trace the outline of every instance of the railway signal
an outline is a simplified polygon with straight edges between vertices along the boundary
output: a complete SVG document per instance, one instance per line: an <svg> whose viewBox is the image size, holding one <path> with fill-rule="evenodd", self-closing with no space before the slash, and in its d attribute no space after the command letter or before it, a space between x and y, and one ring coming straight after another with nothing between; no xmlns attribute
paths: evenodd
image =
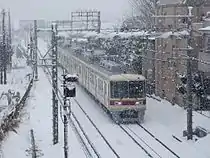
<svg viewBox="0 0 210 158"><path fill-rule="evenodd" d="M64 125L64 157L67 158L68 158L68 118L69 118L71 113L70 106L71 102L70 104L70 98L75 97L76 95L76 88L74 84L74 83L78 81L78 76L74 75L70 75L65 73L65 70L63 70L63 88L64 104L63 108L64 112L63 118L64 116L64 123L63 121ZM67 102L69 99L69 104L67 104Z"/></svg>

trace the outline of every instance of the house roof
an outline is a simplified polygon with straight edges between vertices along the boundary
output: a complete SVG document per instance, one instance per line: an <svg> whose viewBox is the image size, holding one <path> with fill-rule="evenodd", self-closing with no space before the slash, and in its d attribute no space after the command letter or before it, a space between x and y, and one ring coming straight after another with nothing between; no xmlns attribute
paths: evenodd
<svg viewBox="0 0 210 158"><path fill-rule="evenodd" d="M159 4L161 5L170 4L175 4L182 3L184 1L182 0L159 0Z"/></svg>

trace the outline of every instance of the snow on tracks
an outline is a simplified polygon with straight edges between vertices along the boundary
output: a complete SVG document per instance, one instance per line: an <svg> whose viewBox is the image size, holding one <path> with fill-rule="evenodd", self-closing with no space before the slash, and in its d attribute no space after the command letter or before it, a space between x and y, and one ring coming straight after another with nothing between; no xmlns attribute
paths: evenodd
<svg viewBox="0 0 210 158"><path fill-rule="evenodd" d="M108 140L109 143L119 156L123 158L124 157L126 158L131 156L131 157L135 158L136 157L148 157L148 155L140 148L139 147L118 125L113 123L111 119L108 116L92 98L86 93L83 90L80 86L77 86L77 94L76 99L81 106L94 122L94 123L100 131L104 137ZM73 103L72 107L74 107L78 106L76 102L75 101L71 102ZM90 130L87 128L93 128L89 126L86 126L86 130ZM97 143L97 146L100 150L100 146L99 148ZM91 132L95 133L94 131ZM86 124L86 122L83 123Z"/></svg>

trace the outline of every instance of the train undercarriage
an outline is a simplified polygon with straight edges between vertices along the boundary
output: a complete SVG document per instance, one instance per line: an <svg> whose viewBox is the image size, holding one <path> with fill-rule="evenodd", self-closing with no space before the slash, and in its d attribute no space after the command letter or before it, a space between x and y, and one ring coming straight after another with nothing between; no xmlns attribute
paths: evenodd
<svg viewBox="0 0 210 158"><path fill-rule="evenodd" d="M144 107L142 107L137 110L135 109L119 111L110 111L111 116L113 120L115 123L119 124L124 123L122 124L135 123L140 123L140 124L144 122L144 117L146 108Z"/></svg>

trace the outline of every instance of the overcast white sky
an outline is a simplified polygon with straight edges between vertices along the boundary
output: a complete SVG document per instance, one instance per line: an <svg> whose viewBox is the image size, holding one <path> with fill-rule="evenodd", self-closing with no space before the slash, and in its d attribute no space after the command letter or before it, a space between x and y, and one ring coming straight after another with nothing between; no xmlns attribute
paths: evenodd
<svg viewBox="0 0 210 158"><path fill-rule="evenodd" d="M67 19L70 14L71 11L75 11L79 9L96 9L101 11L101 17L103 21L105 20L114 21L119 19L128 12L130 6L129 5L128 0L0 0L0 8L10 8L13 20L14 19L47 19L51 20L60 19Z"/></svg>

